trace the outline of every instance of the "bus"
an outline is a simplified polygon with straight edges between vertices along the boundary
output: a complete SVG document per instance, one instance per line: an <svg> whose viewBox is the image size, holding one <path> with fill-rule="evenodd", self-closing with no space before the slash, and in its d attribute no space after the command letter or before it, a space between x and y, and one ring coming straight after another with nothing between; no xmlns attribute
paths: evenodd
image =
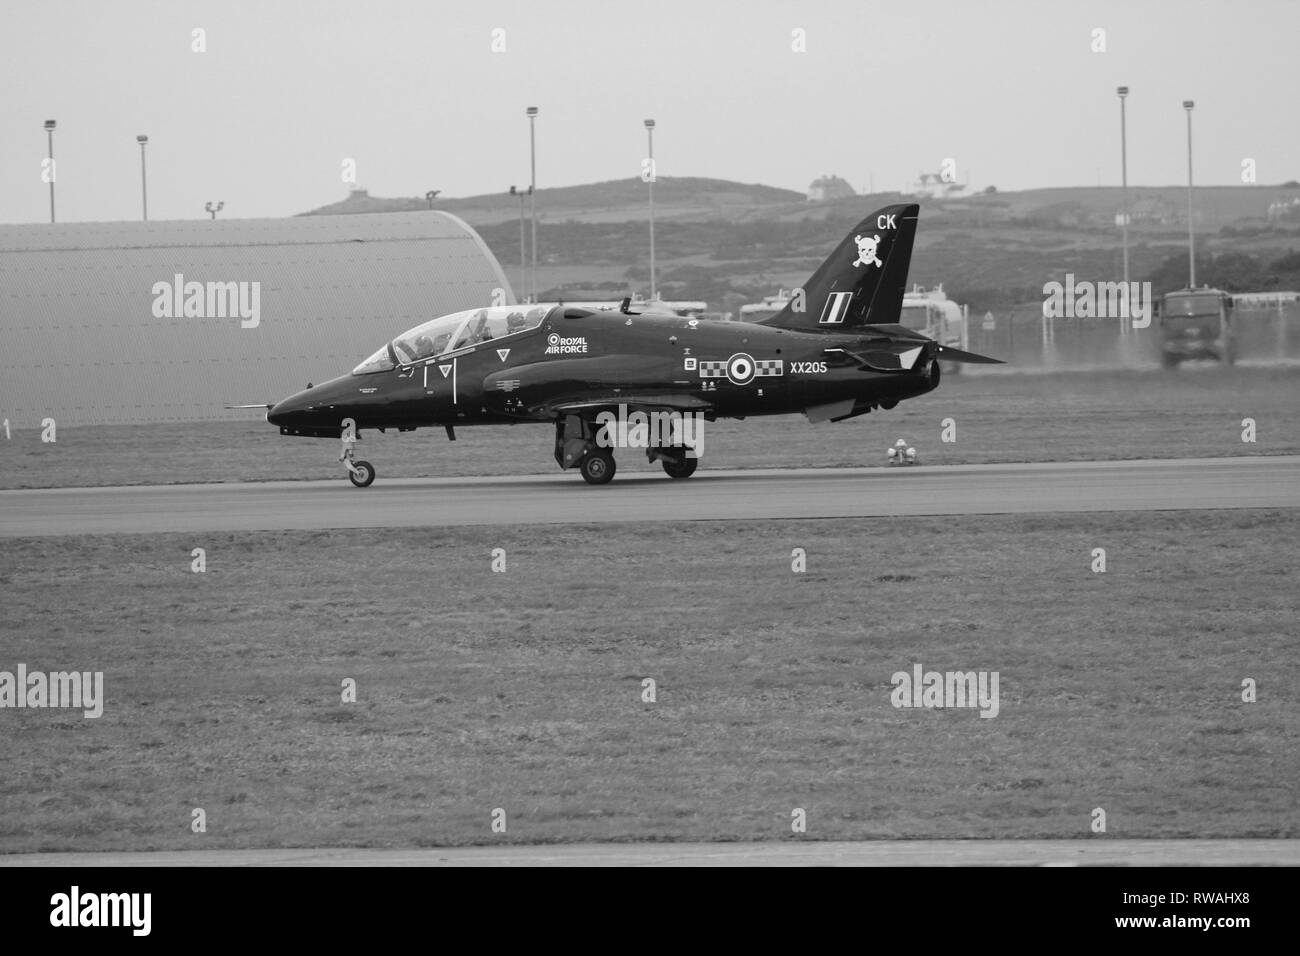
<svg viewBox="0 0 1300 956"><path fill-rule="evenodd" d="M779 289L775 295L765 296L761 302L741 305L739 309L739 320L745 322L757 322L780 313L790 302L793 293L784 289Z"/></svg>
<svg viewBox="0 0 1300 956"><path fill-rule="evenodd" d="M917 286L905 293L899 323L905 327L918 331L942 345L963 350L968 349L968 338L966 312L962 307L948 299L941 284L928 292ZM961 368L957 363L944 363L947 370L955 372Z"/></svg>
<svg viewBox="0 0 1300 956"><path fill-rule="evenodd" d="M1235 359L1235 345L1232 319L1233 297L1221 290L1202 287L1198 289L1189 288L1168 293L1162 296L1159 323L1159 343L1162 368L1171 369L1188 360L1207 359L1217 361L1224 365L1232 365Z"/></svg>

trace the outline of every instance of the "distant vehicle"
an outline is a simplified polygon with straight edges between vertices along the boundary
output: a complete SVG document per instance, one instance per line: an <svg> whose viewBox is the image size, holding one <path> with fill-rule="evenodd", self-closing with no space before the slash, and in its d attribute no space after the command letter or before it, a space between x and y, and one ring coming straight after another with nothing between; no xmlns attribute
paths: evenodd
<svg viewBox="0 0 1300 956"><path fill-rule="evenodd" d="M1161 365L1170 370L1186 360L1209 359L1231 366L1235 359L1235 345L1232 319L1233 297L1220 290L1203 287L1199 289L1189 288L1164 294L1160 304L1160 340Z"/></svg>
<svg viewBox="0 0 1300 956"><path fill-rule="evenodd" d="M1287 305L1300 302L1300 292L1290 291L1270 291L1251 293L1235 293L1232 298L1234 310L1243 310L1274 308L1281 310Z"/></svg>
<svg viewBox="0 0 1300 956"><path fill-rule="evenodd" d="M899 324L923 334L944 346L956 349L966 349L968 342L966 317L962 308L948 298L941 284L934 289L926 291L915 285L911 292L905 293ZM957 371L957 366L953 363L950 370Z"/></svg>
<svg viewBox="0 0 1300 956"><path fill-rule="evenodd" d="M791 302L791 291L784 289L779 289L775 295L765 296L761 302L742 305L739 309L739 320L745 322L761 322L776 315L785 309Z"/></svg>

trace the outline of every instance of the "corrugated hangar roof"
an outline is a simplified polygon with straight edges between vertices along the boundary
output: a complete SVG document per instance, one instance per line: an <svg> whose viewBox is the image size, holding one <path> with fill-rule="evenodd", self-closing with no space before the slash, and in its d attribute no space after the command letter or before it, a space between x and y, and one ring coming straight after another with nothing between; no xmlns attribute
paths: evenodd
<svg viewBox="0 0 1300 956"><path fill-rule="evenodd" d="M0 414L17 427L36 427L46 416L68 425L217 420L258 417L260 413L223 410L226 404L275 401L305 386L346 372L389 339L428 318L492 302L495 289L503 305L516 301L499 263L474 230L457 217L438 211L277 219L0 226Z"/></svg>

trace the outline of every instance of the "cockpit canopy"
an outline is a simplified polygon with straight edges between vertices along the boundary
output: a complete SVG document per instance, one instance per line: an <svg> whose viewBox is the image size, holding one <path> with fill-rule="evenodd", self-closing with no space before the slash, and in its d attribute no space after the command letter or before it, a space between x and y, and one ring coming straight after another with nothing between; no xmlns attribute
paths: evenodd
<svg viewBox="0 0 1300 956"><path fill-rule="evenodd" d="M467 310L430 320L402 334L381 348L354 369L353 374L358 375L389 370L400 364L405 365L434 358L486 342L501 339L536 328L553 308L553 304L535 305L501 306Z"/></svg>

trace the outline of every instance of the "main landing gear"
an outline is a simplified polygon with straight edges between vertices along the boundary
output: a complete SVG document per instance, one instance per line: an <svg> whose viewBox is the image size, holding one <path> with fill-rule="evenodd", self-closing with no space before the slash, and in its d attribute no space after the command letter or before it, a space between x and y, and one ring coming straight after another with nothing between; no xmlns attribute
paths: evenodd
<svg viewBox="0 0 1300 956"><path fill-rule="evenodd" d="M588 484L599 485L606 484L611 481L616 472L616 464L611 450L598 448L587 453L580 462L579 468L583 478Z"/></svg>
<svg viewBox="0 0 1300 956"><path fill-rule="evenodd" d="M577 468L587 484L600 485L609 483L617 472L612 448L604 447L596 440L598 429L594 422L575 415L570 415L556 422L555 459L562 469ZM698 458L688 455L689 448L683 445L646 448L649 462L661 461L664 470L672 479L690 478L698 466Z"/></svg>
<svg viewBox="0 0 1300 956"><path fill-rule="evenodd" d="M686 446L674 446L662 448L647 448L647 457L652 463L656 460L660 460L665 473L674 479L682 479L689 478L695 471L698 465L698 457L691 457L688 453L690 449Z"/></svg>

